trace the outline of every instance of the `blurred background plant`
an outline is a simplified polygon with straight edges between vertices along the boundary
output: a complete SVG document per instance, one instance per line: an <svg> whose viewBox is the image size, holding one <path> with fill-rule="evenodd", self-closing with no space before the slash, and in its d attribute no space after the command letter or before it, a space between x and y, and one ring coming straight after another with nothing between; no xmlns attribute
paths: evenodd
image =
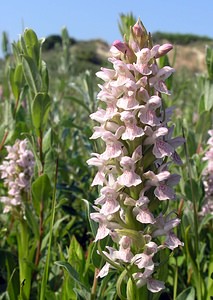
<svg viewBox="0 0 213 300"><path fill-rule="evenodd" d="M63 28L60 36L50 36L45 41L39 40L32 30L25 31L18 42L13 43L11 48L6 32L2 34L4 59L0 61L0 115L2 121L0 125L0 158L2 163L6 155L5 145L14 145L16 139L27 139L36 159L36 167L32 180L30 208L26 210L26 228L29 238L25 246L32 250L32 257L27 257L27 265L32 271L30 292L23 294L25 281L20 281L20 260L17 242L17 220L13 214L3 214L4 205L0 202L0 299L17 299L20 293L20 299L117 299L115 287L117 277L116 273L110 273L101 281L96 279L96 271L102 267L103 261L97 254L97 249L93 241L97 226L89 221L88 214L92 209L92 205L98 194L91 185L96 170L87 167L86 161L101 145L90 140L93 125L89 115L97 109L96 97L99 80L94 76L101 66L108 67L107 58L109 47L105 42L100 40L79 42L69 37L67 30ZM178 215L182 220L181 227L176 234L186 245L170 254L169 269L164 271L167 278L166 290L160 295L160 299L195 300L206 300L213 296L213 245L212 241L213 229L213 211L203 216L199 214L205 202L203 175L206 164L203 158L208 148L208 130L213 128L213 42L207 38L187 35L187 37L156 33L152 35L157 44L166 39L176 45L172 55L158 61L161 66L169 64L179 70L165 83L172 92L170 99L164 96L165 103L175 107L172 121L175 125L175 136L184 135L186 140L185 147L178 151L184 165L173 170L181 175L182 179L176 191L179 200L171 205L170 209L178 210ZM207 43L205 57L205 68L199 69L197 64L195 69L179 69L177 65L180 43L184 41L190 51ZM135 23L135 16L121 14L119 24L121 36L128 35L130 25ZM8 193L1 179L0 186L1 198ZM108 241L104 240L101 246Z"/></svg>

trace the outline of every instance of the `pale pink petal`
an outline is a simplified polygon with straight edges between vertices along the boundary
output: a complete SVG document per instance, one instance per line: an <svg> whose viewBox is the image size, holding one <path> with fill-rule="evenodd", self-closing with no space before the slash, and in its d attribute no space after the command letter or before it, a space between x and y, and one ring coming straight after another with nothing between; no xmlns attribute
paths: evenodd
<svg viewBox="0 0 213 300"><path fill-rule="evenodd" d="M106 216L112 214L116 212L120 209L120 205L119 205L118 201L117 201L114 199L107 199L103 205L102 206L100 212L101 213Z"/></svg>
<svg viewBox="0 0 213 300"><path fill-rule="evenodd" d="M173 189L165 184L161 184L155 189L154 193L156 197L160 200L175 199L176 196Z"/></svg>
<svg viewBox="0 0 213 300"><path fill-rule="evenodd" d="M115 71L114 70L101 67L101 71L96 72L96 76L100 78L105 81L107 81L113 79L115 75Z"/></svg>
<svg viewBox="0 0 213 300"><path fill-rule="evenodd" d="M154 154L156 158L162 158L166 156L171 156L173 153L174 152L174 148L170 145L161 139L157 139L154 145L153 150L153 154Z"/></svg>
<svg viewBox="0 0 213 300"><path fill-rule="evenodd" d="M147 281L147 286L148 290L152 292L152 293L156 293L162 290L163 289L165 289L165 285L164 282L157 280L156 280L152 278L148 278Z"/></svg>
<svg viewBox="0 0 213 300"><path fill-rule="evenodd" d="M174 233L170 233L167 237L165 243L165 244L169 249L173 250L179 246L184 246L184 243L180 241Z"/></svg>
<svg viewBox="0 0 213 300"><path fill-rule="evenodd" d="M93 180L91 186L99 185L103 186L103 184L105 180L105 173L102 171L98 171Z"/></svg>
<svg viewBox="0 0 213 300"><path fill-rule="evenodd" d="M103 267L102 267L97 276L98 277L103 278L104 277L109 273L110 265L107 261Z"/></svg>
<svg viewBox="0 0 213 300"><path fill-rule="evenodd" d="M122 175L120 175L117 179L117 181L120 185L129 187L134 186L135 186L139 185L142 181L140 176L133 171L131 171L125 170Z"/></svg>
<svg viewBox="0 0 213 300"><path fill-rule="evenodd" d="M149 210L148 208L144 208L140 209L141 208L137 207L133 209L133 212L136 213L136 217L137 221L141 222L139 223L148 224L154 224L155 222L154 216L153 215Z"/></svg>
<svg viewBox="0 0 213 300"><path fill-rule="evenodd" d="M132 258L132 262L136 265L137 265L139 269L143 269L144 268L148 269L153 270L154 266L154 264L152 260L152 256L148 255L144 253L139 253L141 254L137 254Z"/></svg>

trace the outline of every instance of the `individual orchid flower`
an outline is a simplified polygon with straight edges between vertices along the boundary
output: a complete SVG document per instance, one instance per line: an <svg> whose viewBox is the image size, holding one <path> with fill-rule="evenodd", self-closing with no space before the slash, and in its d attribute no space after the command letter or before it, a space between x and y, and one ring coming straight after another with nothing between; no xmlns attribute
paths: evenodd
<svg viewBox="0 0 213 300"><path fill-rule="evenodd" d="M154 191L155 196L160 200L175 199L175 193L172 187L178 183L180 179L180 176L177 174L170 174L170 172L166 171L164 171L158 174L153 173L155 172L149 171L143 174L146 179L148 179L145 184L147 187L150 186L156 186L155 190Z"/></svg>
<svg viewBox="0 0 213 300"><path fill-rule="evenodd" d="M141 106L139 112L138 116L139 116L141 122L148 125L155 126L160 125L161 118L157 117L156 111L161 105L161 98L157 96L152 96L147 102L146 104Z"/></svg>
<svg viewBox="0 0 213 300"><path fill-rule="evenodd" d="M150 85L155 88L158 92L163 93L170 95L170 91L167 88L164 81L175 71L174 68L172 68L168 66L163 67L162 69L158 69L157 65L153 65L152 67L153 67L152 73L155 74L151 79L150 77Z"/></svg>
<svg viewBox="0 0 213 300"><path fill-rule="evenodd" d="M139 106L139 102L136 100L137 84L136 82L129 79L125 84L123 87L123 96L118 99L117 100L117 107L126 110L131 110L136 108Z"/></svg>
<svg viewBox="0 0 213 300"><path fill-rule="evenodd" d="M134 140L135 138L140 137L144 135L144 131L142 127L137 126L137 121L135 117L135 113L131 111L124 111L120 113L120 117L121 121L123 121L125 125L124 133L123 133L121 138L124 140Z"/></svg>
<svg viewBox="0 0 213 300"><path fill-rule="evenodd" d="M101 154L101 158L105 160L112 159L110 158L115 158L121 156L124 152L124 145L119 140L116 136L117 135L110 133L112 132L106 132L102 135L102 139L105 141L106 145L106 150Z"/></svg>
<svg viewBox="0 0 213 300"><path fill-rule="evenodd" d="M150 126L146 126L144 130L145 134L148 136L144 142L144 146L145 145L153 144L154 146L152 151L156 158L162 158L166 156L171 156L174 152L174 148L162 138L168 134L168 128L165 127L161 127L157 128L154 132Z"/></svg>
<svg viewBox="0 0 213 300"><path fill-rule="evenodd" d="M100 210L100 213L107 216L112 214L119 210L120 206L118 200L117 202L118 194L113 188L105 186L101 190L101 195L100 197L96 199L95 204L101 204L102 206Z"/></svg>
<svg viewBox="0 0 213 300"><path fill-rule="evenodd" d="M130 187L139 185L142 181L140 176L135 172L135 163L133 159L132 158L127 156L123 156L121 159L120 164L123 169L123 174L121 175L117 178L117 182L122 186Z"/></svg>

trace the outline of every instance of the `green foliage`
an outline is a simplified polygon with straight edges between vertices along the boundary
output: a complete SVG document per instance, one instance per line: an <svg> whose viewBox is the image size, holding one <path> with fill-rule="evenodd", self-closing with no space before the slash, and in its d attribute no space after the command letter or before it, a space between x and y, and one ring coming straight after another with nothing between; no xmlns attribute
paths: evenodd
<svg viewBox="0 0 213 300"><path fill-rule="evenodd" d="M19 41L12 44L12 55L5 55L10 53L6 35L4 41L5 64L1 76L2 93L0 107L0 141L1 161L7 153L3 145L13 145L16 139L28 138L30 147L36 157L36 165L29 195L24 199L25 215L10 215L0 214L0 299L55 299L119 300L116 294L116 283L122 300L126 291L126 269L122 266L120 270L123 274L119 277L116 271L112 271L101 281L96 277L106 258L102 250L107 245L111 246L107 238L98 243L92 243L97 230L97 223L90 219L94 201L97 197L97 191L90 187L95 170L88 168L86 161L92 152L98 152L99 144L90 140L93 124L88 116L97 109L97 80L94 75L100 64L107 66L96 50L99 44L107 48L109 46L101 41L83 42L77 43L69 37L68 30L63 28L60 36L50 36L45 41L38 39L35 32L29 29L24 32ZM170 99L163 97L166 106L174 105L175 131L177 135L184 135L186 141L185 148L178 151L184 165L174 167L176 173L180 174L182 178L180 184L177 188L178 201L170 204L169 210L177 211L182 220L181 225L177 230L177 235L185 245L171 254L162 249L160 258L161 264L157 276L162 280L169 281L163 294L151 299L202 300L210 299L213 295L213 244L212 240L213 226L213 218L211 214L202 217L198 214L204 203L203 171L206 163L201 159L206 150L207 132L213 125L212 115L213 105L213 58L211 45L206 47L207 74L195 75L185 71L175 75L166 83L173 95ZM210 39L189 35L175 35L156 33L152 35L156 41L165 39L178 44L186 44L196 41ZM129 33L129 27L136 23L133 15L121 15L120 30L122 35ZM130 279L127 288L128 298L141 297L135 293L134 282ZM170 63L167 56L158 60L161 67ZM7 191L1 180L0 185L0 195L5 196ZM142 288L138 291L143 295L144 299L148 299L147 290Z"/></svg>
<svg viewBox="0 0 213 300"><path fill-rule="evenodd" d="M130 27L132 27L136 22L136 20L132 13L128 13L130 14L120 14L120 22L118 24L119 29L122 37L126 36L127 40L129 39L130 31Z"/></svg>

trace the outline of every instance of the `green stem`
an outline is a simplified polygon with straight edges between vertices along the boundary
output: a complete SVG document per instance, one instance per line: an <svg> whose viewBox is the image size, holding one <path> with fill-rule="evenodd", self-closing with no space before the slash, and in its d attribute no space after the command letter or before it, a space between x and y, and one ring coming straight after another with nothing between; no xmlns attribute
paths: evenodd
<svg viewBox="0 0 213 300"><path fill-rule="evenodd" d="M44 206L43 199L41 199L40 208L39 225L39 237L37 247L35 259L35 266L38 266L40 258L41 246L43 235L43 212Z"/></svg>
<svg viewBox="0 0 213 300"><path fill-rule="evenodd" d="M41 245L43 236L43 223L44 205L44 201L45 200L41 199L40 206L39 224L39 239L38 241L36 254L35 261L35 266L38 266L40 258ZM39 153L41 165L42 167L39 173L39 175L42 175L44 169L43 154L43 133L41 129L40 128L38 141L39 149Z"/></svg>
<svg viewBox="0 0 213 300"><path fill-rule="evenodd" d="M144 286L139 289L138 288L138 293L139 297L138 300L149 300L150 298L149 299L149 295L146 284L145 286Z"/></svg>
<svg viewBox="0 0 213 300"><path fill-rule="evenodd" d="M45 299L46 287L48 278L50 259L51 253L52 239L54 222L55 218L56 202L56 188L58 173L58 161L57 159L56 164L55 176L54 185L53 196L51 212L51 220L49 234L49 242L48 247L47 256L45 264L44 274L42 278L41 287L40 300L44 300Z"/></svg>
<svg viewBox="0 0 213 300"><path fill-rule="evenodd" d="M195 247L196 257L200 256L199 255L199 243L198 228L197 207L197 203L194 190L193 188L192 179L192 174L191 165L189 160L189 156L188 152L187 143L186 144L185 142L184 147L186 158L190 183L190 187L192 196L193 207L194 225L195 243ZM196 285L197 293L198 300L202 300L202 283L200 271L200 266L197 260L196 263L198 271L198 281ZM185 138L184 128L182 128L183 136Z"/></svg>
<svg viewBox="0 0 213 300"><path fill-rule="evenodd" d="M91 296L90 300L95 300L96 298L96 293L98 280L97 277L99 271L96 267L95 270L94 275L92 288L91 291Z"/></svg>
<svg viewBox="0 0 213 300"><path fill-rule="evenodd" d="M173 283L174 281L173 286L173 300L176 300L177 294L177 290L178 276L178 272L177 259L176 259L175 274L174 279Z"/></svg>
<svg viewBox="0 0 213 300"><path fill-rule="evenodd" d="M28 229L27 224L23 219L19 223L17 235L18 250L18 254L20 279L20 296L22 300L28 300L30 297L31 284L32 274L32 267L31 269L32 259L30 254L29 243L29 233Z"/></svg>

